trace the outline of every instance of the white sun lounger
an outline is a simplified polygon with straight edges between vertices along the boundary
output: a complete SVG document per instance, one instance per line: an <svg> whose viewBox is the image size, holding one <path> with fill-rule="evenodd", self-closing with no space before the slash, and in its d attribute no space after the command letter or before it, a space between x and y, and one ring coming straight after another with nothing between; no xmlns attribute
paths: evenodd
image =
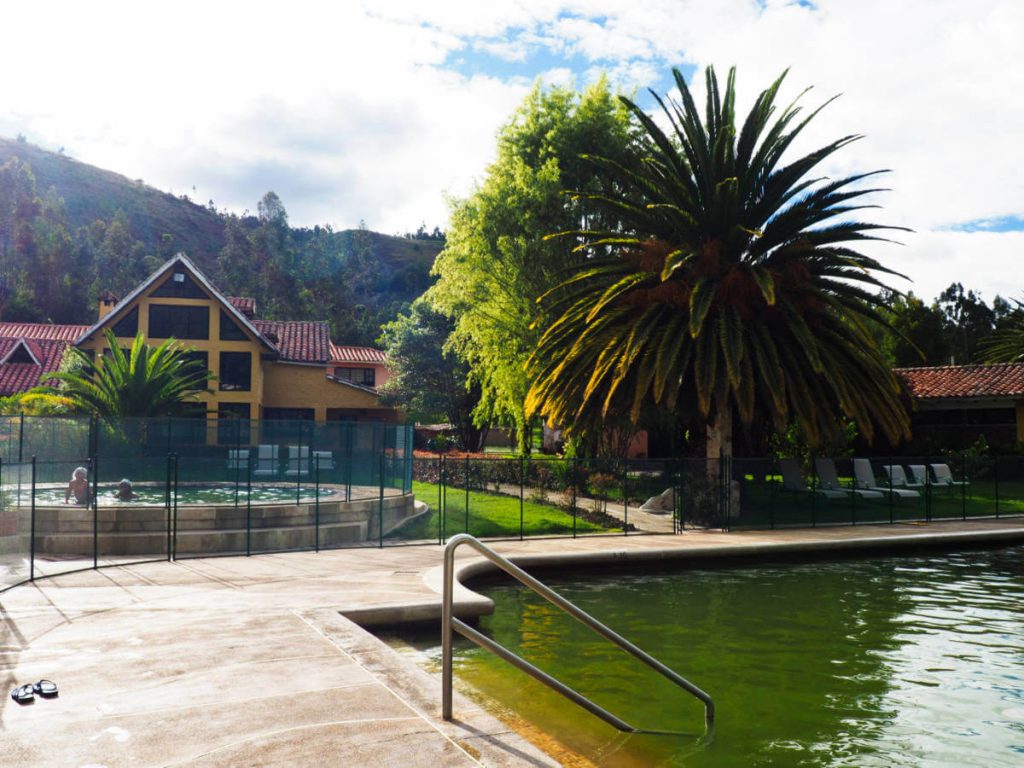
<svg viewBox="0 0 1024 768"><path fill-rule="evenodd" d="M842 491L832 490L825 488L817 488L813 489L807 486L803 479L799 465L795 458L780 459L778 465L783 478L783 489L789 491L803 493L816 493L827 498L847 498L848 494Z"/></svg>
<svg viewBox="0 0 1024 768"><path fill-rule="evenodd" d="M288 467L285 473L286 476L293 477L304 476L309 474L310 468L309 455L310 451L308 446L288 446Z"/></svg>
<svg viewBox="0 0 1024 768"><path fill-rule="evenodd" d="M908 480L906 473L902 465L884 465L883 468L887 474L893 487L910 488L923 487L923 483L919 483Z"/></svg>
<svg viewBox="0 0 1024 768"><path fill-rule="evenodd" d="M940 463L930 465L934 476L934 481L937 486L948 487L964 487L970 484L967 480L959 481L954 480L950 469L947 464Z"/></svg>
<svg viewBox="0 0 1024 768"><path fill-rule="evenodd" d="M921 486L926 486L931 484L931 481L927 473L927 467L924 465L918 465L907 465L913 479L912 485Z"/></svg>
<svg viewBox="0 0 1024 768"><path fill-rule="evenodd" d="M881 499L883 494L876 490L866 490L855 488L845 488L839 481L834 462L832 459L819 458L815 460L815 468L824 489L837 490L845 493L849 495L855 494L865 499Z"/></svg>
<svg viewBox="0 0 1024 768"><path fill-rule="evenodd" d="M878 485L869 459L861 458L854 458L854 472L857 489L875 491L903 498L920 497L919 491L905 488L897 488L894 480L892 489Z"/></svg>
<svg viewBox="0 0 1024 768"><path fill-rule="evenodd" d="M255 467L252 473L255 476L276 476L279 471L279 446L275 445L258 445Z"/></svg>
<svg viewBox="0 0 1024 768"><path fill-rule="evenodd" d="M227 469L236 469L247 470L249 459L249 449L228 449Z"/></svg>

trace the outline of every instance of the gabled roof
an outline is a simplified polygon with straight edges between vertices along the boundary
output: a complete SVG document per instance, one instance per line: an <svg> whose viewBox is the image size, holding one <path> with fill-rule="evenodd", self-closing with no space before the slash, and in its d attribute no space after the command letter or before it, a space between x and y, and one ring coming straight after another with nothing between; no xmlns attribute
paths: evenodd
<svg viewBox="0 0 1024 768"><path fill-rule="evenodd" d="M278 349L265 338L249 319L230 302L182 252L166 262L112 308L109 313L99 320L74 341L76 346L87 340L107 326L113 325L134 302L141 295L165 275L177 267L183 268L220 304L224 310L251 333L265 346L276 353Z"/></svg>
<svg viewBox="0 0 1024 768"><path fill-rule="evenodd" d="M4 354L0 355L0 364L11 362L20 350L30 358L31 364L38 366L43 365L41 361L34 350L29 346L24 338L19 338ZM22 359L22 363L28 364L30 362Z"/></svg>
<svg viewBox="0 0 1024 768"><path fill-rule="evenodd" d="M336 345L331 342L330 359L332 363L340 364L344 363L387 364L386 354L380 350L368 347L346 346Z"/></svg>
<svg viewBox="0 0 1024 768"><path fill-rule="evenodd" d="M1004 398L1015 397L1024 398L1024 363L1009 363L1007 364L924 367L916 368L898 368L894 371L906 384L912 396L917 399L970 398Z"/></svg>
<svg viewBox="0 0 1024 768"><path fill-rule="evenodd" d="M61 340L43 339L5 338L0 337L0 359L6 359L20 345L24 345L40 364L24 363L8 363L0 364L0 396L6 396L27 390L40 384L40 377L46 373L54 371L59 367L64 353L68 346L68 342Z"/></svg>
<svg viewBox="0 0 1024 768"><path fill-rule="evenodd" d="M265 336L272 335L281 359L279 360L312 364L326 365L329 359L331 345L327 323L322 321L279 321L253 320L253 325Z"/></svg>

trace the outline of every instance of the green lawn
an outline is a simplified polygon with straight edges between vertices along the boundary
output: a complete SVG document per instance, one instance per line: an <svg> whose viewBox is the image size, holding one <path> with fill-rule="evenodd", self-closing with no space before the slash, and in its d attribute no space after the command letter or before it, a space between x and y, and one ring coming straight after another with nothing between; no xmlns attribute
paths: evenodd
<svg viewBox="0 0 1024 768"><path fill-rule="evenodd" d="M449 487L447 491L445 538L464 532L480 537L518 537L520 533L520 502L518 498L497 494L475 491L469 492L469 514L467 531L466 500L465 490ZM574 521L572 515L552 505L525 500L522 509L522 535L527 536L564 535L608 532L621 532L621 529L607 529L579 518ZM437 539L439 530L438 489L436 484L413 481L413 491L417 499L426 502L431 508L431 512L388 534L388 539Z"/></svg>
<svg viewBox="0 0 1024 768"><path fill-rule="evenodd" d="M856 497L829 499L817 494L785 492L781 490L781 483L757 482L749 477L741 485L741 516L731 520L732 527L768 527L772 525L790 525L841 524L951 519L1024 514L1024 483L1017 481L1000 481L998 488L992 479L985 478L973 481L964 488L931 488L928 494L921 492L919 496L906 498L884 496L880 499L867 499Z"/></svg>

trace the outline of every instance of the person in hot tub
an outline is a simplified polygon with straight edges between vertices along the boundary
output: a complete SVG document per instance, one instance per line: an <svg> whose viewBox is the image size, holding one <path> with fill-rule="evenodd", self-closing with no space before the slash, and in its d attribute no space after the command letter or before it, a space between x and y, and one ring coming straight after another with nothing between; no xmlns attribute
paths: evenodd
<svg viewBox="0 0 1024 768"><path fill-rule="evenodd" d="M73 495L76 504L87 505L90 499L90 491L87 473L87 468L79 466L75 469L69 482L65 495L65 503L66 505Z"/></svg>
<svg viewBox="0 0 1024 768"><path fill-rule="evenodd" d="M138 495L133 492L131 481L126 478L119 481L116 497L116 501L131 501L139 498Z"/></svg>

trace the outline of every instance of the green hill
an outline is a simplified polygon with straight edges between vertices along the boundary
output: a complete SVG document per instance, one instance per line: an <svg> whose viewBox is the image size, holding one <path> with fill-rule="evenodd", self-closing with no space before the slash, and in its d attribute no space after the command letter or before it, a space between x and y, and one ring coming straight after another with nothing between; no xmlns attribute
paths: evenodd
<svg viewBox="0 0 1024 768"><path fill-rule="evenodd" d="M226 216L212 208L150 187L144 183L20 141L0 138L0 320L92 322L97 293L107 289L122 293L175 252L184 251L229 294L253 293L264 313L288 319L328 318L339 341L346 343L372 343L380 327L429 286L429 269L444 243L438 240L398 237L362 230L333 231L326 227L288 228L283 234L268 235L270 224L253 217ZM34 180L34 190L23 167L11 166L11 160L28 167ZM62 210L52 202L51 189L63 202Z"/></svg>

